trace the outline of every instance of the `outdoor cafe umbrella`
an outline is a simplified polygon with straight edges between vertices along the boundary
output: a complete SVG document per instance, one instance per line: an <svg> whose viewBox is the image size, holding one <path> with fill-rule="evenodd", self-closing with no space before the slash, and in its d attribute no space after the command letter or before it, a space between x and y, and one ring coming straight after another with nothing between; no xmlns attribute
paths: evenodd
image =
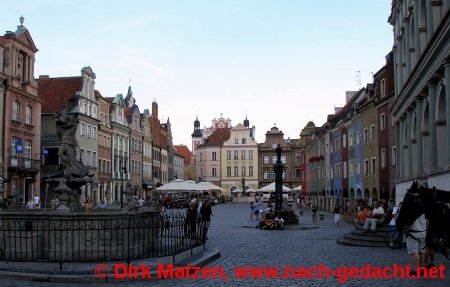
<svg viewBox="0 0 450 287"><path fill-rule="evenodd" d="M201 191L222 191L224 190L220 187L210 182L198 182L197 185Z"/></svg>
<svg viewBox="0 0 450 287"><path fill-rule="evenodd" d="M158 191L169 191L174 192L178 191L183 192L197 192L200 190L196 183L193 181L184 181L180 179L176 179L166 184L161 186L156 189Z"/></svg>
<svg viewBox="0 0 450 287"><path fill-rule="evenodd" d="M257 190L259 192L275 192L275 189L276 183L274 182ZM284 192L288 192L293 190L292 189L288 187L283 185L282 187L282 191Z"/></svg>

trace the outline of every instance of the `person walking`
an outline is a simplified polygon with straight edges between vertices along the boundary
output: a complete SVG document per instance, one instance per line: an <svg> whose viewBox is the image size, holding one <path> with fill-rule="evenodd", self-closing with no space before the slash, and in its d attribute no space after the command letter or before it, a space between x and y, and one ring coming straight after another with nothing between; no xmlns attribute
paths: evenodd
<svg viewBox="0 0 450 287"><path fill-rule="evenodd" d="M334 215L334 219L336 226L339 226L340 216L340 206L339 206L336 204L335 203L333 211Z"/></svg>
<svg viewBox="0 0 450 287"><path fill-rule="evenodd" d="M406 238L407 252L411 255L412 265L412 271L410 272L410 276L416 275L416 271L418 267L425 266L424 258L425 248L425 241L427 225L427 221L424 214L422 214L409 226L409 230Z"/></svg>
<svg viewBox="0 0 450 287"><path fill-rule="evenodd" d="M203 228L202 233L202 238L203 240L207 240L208 238L207 234L209 229L212 213L211 202L208 200L201 206L200 211L200 216L201 214Z"/></svg>
<svg viewBox="0 0 450 287"><path fill-rule="evenodd" d="M39 208L40 202L40 197L36 194L34 194L33 200L34 204L34 208Z"/></svg>
<svg viewBox="0 0 450 287"><path fill-rule="evenodd" d="M313 225L317 225L317 212L318 208L315 206L313 206L312 209L312 219Z"/></svg>

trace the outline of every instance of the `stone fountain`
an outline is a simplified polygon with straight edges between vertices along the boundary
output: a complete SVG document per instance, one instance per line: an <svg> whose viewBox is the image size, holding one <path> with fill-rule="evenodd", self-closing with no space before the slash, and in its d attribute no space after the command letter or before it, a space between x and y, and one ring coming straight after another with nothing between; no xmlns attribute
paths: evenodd
<svg viewBox="0 0 450 287"><path fill-rule="evenodd" d="M60 164L58 172L44 179L47 185L53 185L59 203L56 209L25 209L19 194L15 195L14 208L0 211L0 260L19 261L57 262L78 261L97 261L143 259L156 256L160 253L158 240L161 226L161 220L158 206L148 206L140 207L133 196L134 192L129 184L124 191L126 198L126 203L123 209L104 209L82 210L80 199L80 190L85 184L94 182L93 176L85 165L77 160L76 155L77 141L75 137L79 122L78 113L68 113L65 106L63 111L55 115L57 133L60 143L58 155L60 159Z"/></svg>

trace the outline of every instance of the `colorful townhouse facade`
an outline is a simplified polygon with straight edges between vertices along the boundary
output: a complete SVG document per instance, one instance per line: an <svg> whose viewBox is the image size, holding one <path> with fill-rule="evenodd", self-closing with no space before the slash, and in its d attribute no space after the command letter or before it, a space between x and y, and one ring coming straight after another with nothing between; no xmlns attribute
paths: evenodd
<svg viewBox="0 0 450 287"><path fill-rule="evenodd" d="M2 110L1 121L1 143L0 176L1 180L0 191L3 198L11 198L18 195L25 202L36 194L42 196L40 182L41 142L41 119L40 119L42 100L39 96L37 84L34 75L35 56L38 50L27 28L23 24L25 19L20 16L20 24L15 32L7 31L4 36L0 36L0 106Z"/></svg>
<svg viewBox="0 0 450 287"><path fill-rule="evenodd" d="M394 42L393 49L395 88L395 99L391 112L395 126L396 142L396 196L397 202L402 199L407 190L414 180L432 187L449 190L450 174L450 49L449 41L450 29L450 4L449 0L439 1L427 1L423 0L409 1L394 0L391 6L391 14L388 20L393 27Z"/></svg>

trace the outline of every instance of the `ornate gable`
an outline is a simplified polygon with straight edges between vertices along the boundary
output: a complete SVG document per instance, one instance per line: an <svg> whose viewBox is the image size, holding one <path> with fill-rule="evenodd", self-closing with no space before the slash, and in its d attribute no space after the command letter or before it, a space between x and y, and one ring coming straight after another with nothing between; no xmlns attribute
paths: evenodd
<svg viewBox="0 0 450 287"><path fill-rule="evenodd" d="M28 46L35 54L38 50L37 47L36 47L32 38L29 32L25 28L25 31L21 34L17 36L16 37L17 40L26 46Z"/></svg>

